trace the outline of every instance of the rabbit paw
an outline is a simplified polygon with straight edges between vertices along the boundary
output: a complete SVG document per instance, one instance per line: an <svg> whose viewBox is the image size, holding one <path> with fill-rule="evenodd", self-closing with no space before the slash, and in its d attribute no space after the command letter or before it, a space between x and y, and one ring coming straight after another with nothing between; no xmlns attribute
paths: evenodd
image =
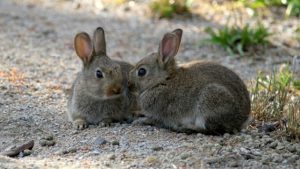
<svg viewBox="0 0 300 169"><path fill-rule="evenodd" d="M139 118L133 121L132 124L133 125L155 125L157 123L156 120L153 119L148 117L141 117L143 118Z"/></svg>
<svg viewBox="0 0 300 169"><path fill-rule="evenodd" d="M111 119L103 119L99 124L100 127L107 127L111 126L111 125L113 122L113 120Z"/></svg>
<svg viewBox="0 0 300 169"><path fill-rule="evenodd" d="M79 130L82 130L88 127L88 124L85 120L81 119L76 119L74 122L74 127Z"/></svg>

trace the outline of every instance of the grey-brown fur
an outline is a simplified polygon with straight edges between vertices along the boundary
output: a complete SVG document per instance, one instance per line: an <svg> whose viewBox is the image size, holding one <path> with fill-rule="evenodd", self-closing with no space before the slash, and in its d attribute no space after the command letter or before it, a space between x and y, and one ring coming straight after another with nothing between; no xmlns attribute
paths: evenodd
<svg viewBox="0 0 300 169"><path fill-rule="evenodd" d="M157 125L181 132L201 132L211 134L222 134L226 132L231 133L241 130L244 124L248 120L250 113L250 103L249 94L246 87L237 74L225 67L211 62L192 62L178 67L174 58L179 48L182 32L179 28L170 33L166 33L161 43L158 52L153 53L139 61L130 73L129 83L134 83L139 91L139 99L142 111L146 117L138 122ZM143 76L139 76L138 72L143 67L148 73Z"/></svg>
<svg viewBox="0 0 300 169"><path fill-rule="evenodd" d="M106 47L104 31L103 29L99 27L94 32L93 40L91 40L88 34L84 32L80 33L75 36L74 43L76 53L83 62L83 67L82 71L78 73L77 77L73 85L71 93L68 100L68 114L69 118L74 124L76 128L81 129L86 128L90 124L96 124L100 123L105 124L117 121L131 120L132 116L131 112L131 108L135 103L135 98L133 94L128 91L128 71L134 67L128 63L124 62L111 60L106 54ZM103 77L99 79L96 74L99 69Z"/></svg>

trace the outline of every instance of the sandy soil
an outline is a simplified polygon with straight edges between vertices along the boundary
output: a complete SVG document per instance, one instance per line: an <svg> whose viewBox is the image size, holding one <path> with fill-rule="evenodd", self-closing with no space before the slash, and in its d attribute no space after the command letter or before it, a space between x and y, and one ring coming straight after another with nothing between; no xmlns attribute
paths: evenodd
<svg viewBox="0 0 300 169"><path fill-rule="evenodd" d="M299 52L299 43L288 40L293 36L292 32L299 24L297 19L283 20L274 19L265 21L270 28L279 32L272 37L272 41L281 47L271 47L264 53L259 53L252 57L239 58L228 56L221 48L208 45L199 46L199 42L207 37L203 30L208 26L220 27L224 16L219 23L209 11L205 17L181 18L166 20L151 19L146 13L145 4L124 5L113 10L99 10L82 7L78 9L75 4L70 1L55 1L51 3L37 0L15 1L1 0L0 5L0 132L0 152L13 145L19 145L31 140L36 141L30 156L24 157L20 156L14 159L0 156L0 168L236 168L300 168L300 144L295 141L290 141L273 133L265 133L255 128L248 128L235 135L209 136L198 134L187 135L149 126L133 126L129 124L116 124L110 127L102 127L94 126L82 131L75 131L67 120L66 111L66 97L64 90L70 88L76 74L81 68L80 60L76 57L73 47L73 37L78 32L84 31L91 33L96 27L101 26L105 28L109 57L116 59L125 60L133 64L150 52L157 50L159 40L165 32L170 31L178 27L184 30L182 44L178 57L179 63L197 59L213 60L234 69L245 81L253 79L257 70L270 71L272 66L291 61L294 53ZM54 136L55 146L41 146L40 141L47 136Z"/></svg>

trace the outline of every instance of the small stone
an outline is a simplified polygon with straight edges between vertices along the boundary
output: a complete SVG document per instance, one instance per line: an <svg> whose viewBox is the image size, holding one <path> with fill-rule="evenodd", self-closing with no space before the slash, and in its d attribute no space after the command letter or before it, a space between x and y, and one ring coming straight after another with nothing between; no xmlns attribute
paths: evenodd
<svg viewBox="0 0 300 169"><path fill-rule="evenodd" d="M180 154L180 158L183 160L188 159L186 158L190 157L190 154L185 153L181 155Z"/></svg>
<svg viewBox="0 0 300 169"><path fill-rule="evenodd" d="M280 145L277 145L276 149L279 150L283 150L285 147L283 145L279 144Z"/></svg>
<svg viewBox="0 0 300 169"><path fill-rule="evenodd" d="M54 139L55 138L51 135L47 135L49 136L42 137L41 139L48 140L49 140L49 141Z"/></svg>
<svg viewBox="0 0 300 169"><path fill-rule="evenodd" d="M287 159L286 162L291 164L292 163L293 163L300 158L299 157L298 155L293 155Z"/></svg>
<svg viewBox="0 0 300 169"><path fill-rule="evenodd" d="M251 151L252 154L256 156L261 156L262 154L262 152L256 149L255 149Z"/></svg>
<svg viewBox="0 0 300 169"><path fill-rule="evenodd" d="M113 155L109 156L110 161L111 160L115 160L116 159L116 155L114 153Z"/></svg>
<svg viewBox="0 0 300 169"><path fill-rule="evenodd" d="M261 161L263 164L267 164L271 161L271 157L267 155L263 155L261 159Z"/></svg>
<svg viewBox="0 0 300 169"><path fill-rule="evenodd" d="M104 138L100 137L97 137L94 142L95 145L98 146L106 144L107 142Z"/></svg>
<svg viewBox="0 0 300 169"><path fill-rule="evenodd" d="M273 139L271 138L264 138L264 141L265 145L269 144L273 142Z"/></svg>
<svg viewBox="0 0 300 169"><path fill-rule="evenodd" d="M79 133L79 131L77 130L75 130L71 132L71 135L75 135Z"/></svg>
<svg viewBox="0 0 300 169"><path fill-rule="evenodd" d="M157 146L156 146L151 149L154 151L159 151L163 150L163 147Z"/></svg>
<svg viewBox="0 0 300 169"><path fill-rule="evenodd" d="M32 150L25 149L23 152L23 156L28 156L32 154Z"/></svg>
<svg viewBox="0 0 300 169"><path fill-rule="evenodd" d="M271 168L267 165L264 165L260 168L263 169L268 169Z"/></svg>
<svg viewBox="0 0 300 169"><path fill-rule="evenodd" d="M229 161L228 163L228 167L238 167L239 165L240 164L236 161Z"/></svg>
<svg viewBox="0 0 300 169"><path fill-rule="evenodd" d="M119 141L117 140L113 140L112 143L112 145L120 145Z"/></svg>
<svg viewBox="0 0 300 169"><path fill-rule="evenodd" d="M274 157L273 155L273 160L272 161L277 163L281 163L283 160L282 156L280 155L275 155Z"/></svg>
<svg viewBox="0 0 300 169"><path fill-rule="evenodd" d="M93 128L97 128L97 125L93 125L91 124L88 126L91 130Z"/></svg>
<svg viewBox="0 0 300 169"><path fill-rule="evenodd" d="M270 143L268 147L274 149L277 147L278 143L275 141L271 143Z"/></svg>
<svg viewBox="0 0 300 169"><path fill-rule="evenodd" d="M230 134L228 133L226 133L222 136L226 139L228 139L230 136Z"/></svg>
<svg viewBox="0 0 300 169"><path fill-rule="evenodd" d="M73 147L74 148L69 148L68 151L69 153L73 153L77 152L77 148Z"/></svg>
<svg viewBox="0 0 300 169"><path fill-rule="evenodd" d="M155 165L155 164L159 163L159 161L157 157L155 156L148 156L145 160L145 162L149 165Z"/></svg>
<svg viewBox="0 0 300 169"><path fill-rule="evenodd" d="M66 149L59 152L59 154L66 154L73 153L77 152L77 148L73 148L75 147L67 149Z"/></svg>
<svg viewBox="0 0 300 169"><path fill-rule="evenodd" d="M292 144L291 144L287 146L287 150L293 153L297 151L296 148L296 146Z"/></svg>
<svg viewBox="0 0 300 169"><path fill-rule="evenodd" d="M263 124L262 128L260 129L264 132L267 133L272 132L276 130L276 125L274 124Z"/></svg>
<svg viewBox="0 0 300 169"><path fill-rule="evenodd" d="M106 167L110 167L112 165L107 161L105 161L104 164Z"/></svg>
<svg viewBox="0 0 300 169"><path fill-rule="evenodd" d="M53 140L49 140L41 139L39 142L39 143L42 147L47 146L54 146L55 145L55 141Z"/></svg>

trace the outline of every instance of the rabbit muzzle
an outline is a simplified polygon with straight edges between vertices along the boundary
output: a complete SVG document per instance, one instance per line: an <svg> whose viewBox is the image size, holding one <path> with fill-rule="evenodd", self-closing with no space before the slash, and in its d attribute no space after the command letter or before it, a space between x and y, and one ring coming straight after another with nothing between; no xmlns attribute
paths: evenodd
<svg viewBox="0 0 300 169"><path fill-rule="evenodd" d="M122 85L112 85L108 87L107 90L106 94L108 98L109 97L116 96L121 94L123 90L123 89Z"/></svg>

